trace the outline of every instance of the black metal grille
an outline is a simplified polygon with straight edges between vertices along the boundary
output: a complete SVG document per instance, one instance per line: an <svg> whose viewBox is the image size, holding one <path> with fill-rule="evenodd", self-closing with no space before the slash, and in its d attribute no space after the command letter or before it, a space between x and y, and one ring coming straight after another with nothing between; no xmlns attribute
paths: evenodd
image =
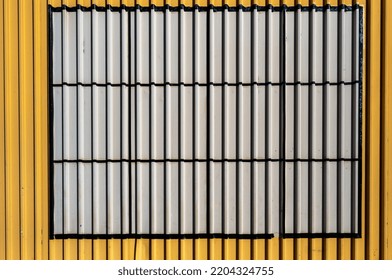
<svg viewBox="0 0 392 280"><path fill-rule="evenodd" d="M168 7L75 7L49 8L50 49L50 153L52 221L51 232L53 237L155 237L159 238L204 237L267 238L277 234L284 237L313 236L359 236L361 227L361 166L363 10L360 6L343 7L286 7L210 7L206 8ZM351 121L350 132L345 131L348 117Z"/></svg>

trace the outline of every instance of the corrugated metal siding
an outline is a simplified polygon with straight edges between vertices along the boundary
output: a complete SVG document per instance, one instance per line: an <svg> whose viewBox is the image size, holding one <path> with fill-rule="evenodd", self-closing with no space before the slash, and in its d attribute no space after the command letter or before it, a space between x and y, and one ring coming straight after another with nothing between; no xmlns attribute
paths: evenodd
<svg viewBox="0 0 392 280"><path fill-rule="evenodd" d="M116 240L78 240L74 239L58 240L49 240L49 179L48 111L48 86L47 1L12 1L0 1L0 35L2 39L0 58L0 164L0 259L29 259L66 258L94 259L173 258L204 258L309 259L347 259L377 259L381 258L392 259L392 250L390 246L392 235L390 210L392 185L390 176L391 162L390 140L392 127L386 120L390 118L388 109L392 104L390 94L391 84L391 57L387 50L391 47L392 9L390 1L359 1L365 8L365 63L364 96L363 153L364 157L363 172L363 194L362 237L353 239L343 238L284 239L278 238L254 240L219 239L165 240L132 239ZM324 1L314 1L318 5L329 4L336 5L341 3L352 5L352 1ZM68 6L76 5L76 1L63 1ZM263 0L260 5L270 4L279 5L278 1L265 3ZM90 1L77 1L86 6L91 5ZM60 5L61 1L52 1L52 5ZM294 1L281 1L292 6ZM308 1L299 1L304 5L309 5Z"/></svg>
<svg viewBox="0 0 392 280"><path fill-rule="evenodd" d="M52 143L53 193L53 233L58 239L60 235L145 235L194 236L257 237L272 235L359 235L360 145L360 114L362 66L362 9L355 6L346 8L330 7L317 9L284 7L231 10L218 8L202 10L138 9L50 9L51 57L50 66L53 70L50 82Z"/></svg>

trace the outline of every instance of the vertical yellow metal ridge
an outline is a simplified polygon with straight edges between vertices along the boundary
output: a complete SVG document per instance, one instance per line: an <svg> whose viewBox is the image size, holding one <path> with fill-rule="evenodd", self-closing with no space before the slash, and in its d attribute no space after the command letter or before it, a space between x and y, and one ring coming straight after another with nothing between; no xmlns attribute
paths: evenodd
<svg viewBox="0 0 392 280"><path fill-rule="evenodd" d="M5 196L5 77L5 69L4 46L5 39L4 36L4 2L0 0L0 260L6 259L6 236L5 232L6 228L6 222L5 217L6 213Z"/></svg>
<svg viewBox="0 0 392 280"><path fill-rule="evenodd" d="M337 259L342 260L350 260L351 258L351 240L347 238L339 238L337 241ZM339 0L338 4L341 5L348 5L350 6L354 4L352 0Z"/></svg>
<svg viewBox="0 0 392 280"><path fill-rule="evenodd" d="M381 54L381 0L371 0L367 4L369 19L367 23L369 33L367 37L368 52L367 79L367 92L372 93L368 95L368 128L367 174L368 174L366 185L367 190L366 195L367 226L365 234L366 236L366 259L379 259L380 257L380 175L380 136L381 122L380 118L381 106L381 90L380 86Z"/></svg>
<svg viewBox="0 0 392 280"><path fill-rule="evenodd" d="M352 241L353 251L353 259L361 260L365 259L365 243L366 215L366 203L365 198L367 177L366 168L366 164L368 155L366 154L367 148L367 119L368 114L367 91L367 61L368 57L367 52L367 43L366 39L368 35L367 25L368 17L366 0L355 0L355 3L358 4L363 5L364 9L363 18L363 30L364 34L363 47L363 62L362 69L363 73L362 88L362 131L362 164L361 168L362 172L362 189L360 194L361 198L361 227L360 231L361 233L361 237L357 238Z"/></svg>
<svg viewBox="0 0 392 280"><path fill-rule="evenodd" d="M48 43L47 38L48 34L47 15L47 0L33 1L34 31L34 46L32 46L34 51L34 139L35 145L34 149L35 157L35 227L35 247L36 253L35 255L37 259L48 259L49 255L49 185L48 159L49 159L48 149L49 145L48 138L48 95Z"/></svg>
<svg viewBox="0 0 392 280"><path fill-rule="evenodd" d="M381 259L392 259L392 175L392 125L391 121L392 117L392 57L391 53L392 45L392 5L391 1L384 1L382 8L383 27L382 31L383 40L382 55L382 124L383 135L382 136L382 189L382 208L383 214L381 222L383 226L382 231L382 250Z"/></svg>
<svg viewBox="0 0 392 280"><path fill-rule="evenodd" d="M6 177L6 182L5 182L6 196L6 259L20 259L20 179L20 155L19 151L20 139L19 130L20 132L19 119L19 81L20 77L19 72L19 31L18 29L19 25L18 2L6 0L4 5L5 15L5 41L5 112L6 116L5 125L5 131Z"/></svg>
<svg viewBox="0 0 392 280"><path fill-rule="evenodd" d="M33 12L32 1L21 1L19 8L19 34L20 48L19 52L20 62L20 138L21 142L20 147L20 153L21 191L20 195L21 211L21 259L34 259L35 252L34 227L34 223L35 219L34 214L34 181L34 109L33 52L33 24Z"/></svg>

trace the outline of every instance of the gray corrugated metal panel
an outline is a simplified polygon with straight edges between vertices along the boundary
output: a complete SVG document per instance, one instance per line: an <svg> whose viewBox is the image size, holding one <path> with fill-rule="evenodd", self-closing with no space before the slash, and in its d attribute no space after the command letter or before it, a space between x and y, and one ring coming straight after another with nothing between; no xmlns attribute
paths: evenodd
<svg viewBox="0 0 392 280"><path fill-rule="evenodd" d="M193 156L193 142L194 138L193 123L194 118L193 111L193 91L191 87L186 87L182 86L181 89L181 133L181 158L188 160L191 160Z"/></svg>
<svg viewBox="0 0 392 280"><path fill-rule="evenodd" d="M181 63L182 61L181 68L181 77L183 82L190 85L193 81L193 59L194 45L193 22L193 18L188 16L184 16L187 14L182 12L181 17L181 27L182 25L181 32Z"/></svg>
<svg viewBox="0 0 392 280"><path fill-rule="evenodd" d="M193 234L193 227L194 223L193 219L195 210L192 203L190 203L193 199L194 195L193 190L193 184L194 178L193 167L192 163L182 163L181 166L181 195L180 200L182 201L181 206L181 233L186 234Z"/></svg>
<svg viewBox="0 0 392 280"><path fill-rule="evenodd" d="M93 126L92 125L93 141L92 145L93 155L93 159L100 160L104 160L106 157L106 146L107 148L106 141L106 114L101 112L106 112L106 92L104 87L93 86L92 97L93 102L92 107L93 112L92 116L92 120Z"/></svg>
<svg viewBox="0 0 392 280"><path fill-rule="evenodd" d="M56 112L53 117L52 123L53 125L53 129L52 133L53 141L52 151L54 160L62 160L63 156L62 154L63 138L63 127L62 129L63 124L62 119L63 119L62 104L62 89L63 88L58 87L54 88L52 94L53 100L53 104L52 104L54 112Z"/></svg>
<svg viewBox="0 0 392 280"><path fill-rule="evenodd" d="M78 101L78 110L77 114L78 118L78 132L77 130L78 138L78 158L81 159L87 160L92 158L92 151L91 147L92 139L92 120L91 118L93 106L92 101L92 91L91 87L86 87L78 86L78 97L77 103Z"/></svg>
<svg viewBox="0 0 392 280"><path fill-rule="evenodd" d="M81 163L78 167L79 169L78 174L79 186L78 195L79 223L78 225L80 234L91 234L92 232L92 188L92 163Z"/></svg>
<svg viewBox="0 0 392 280"><path fill-rule="evenodd" d="M54 164L53 169L53 175L52 173L53 179L53 190L52 188L53 194L53 202L54 206L53 211L53 223L54 227L53 229L54 233L59 233L57 234L63 233L63 208L64 210L63 201L64 201L62 189L63 172L62 164Z"/></svg>
<svg viewBox="0 0 392 280"><path fill-rule="evenodd" d="M63 198L64 202L63 207L64 222L63 229L65 234L70 234L74 233L78 231L78 226L77 222L79 217L78 216L78 212L77 181L79 180L77 172L77 163L64 163L63 170Z"/></svg>
<svg viewBox="0 0 392 280"><path fill-rule="evenodd" d="M77 132L77 104L78 106L77 99L77 87L69 87L65 86L63 89L63 114L62 118L63 124L63 158L65 159L74 160L78 158L77 154L78 146L77 141L78 137Z"/></svg>
<svg viewBox="0 0 392 280"><path fill-rule="evenodd" d="M77 79L77 40L76 36L77 32L77 13L69 13L63 10L62 15L62 30L61 30L63 38L62 37L63 67L63 71L62 73L64 81L71 83L76 83Z"/></svg>
<svg viewBox="0 0 392 280"><path fill-rule="evenodd" d="M106 69L107 69L106 64L106 20L105 13L101 13L93 10L92 15L92 36L93 40L92 47L93 58L92 64L93 78L93 82L101 84L106 84L106 74L107 76Z"/></svg>
<svg viewBox="0 0 392 280"><path fill-rule="evenodd" d="M52 74L52 80L54 84L61 84L62 82L62 32L54 32L52 36L52 57L53 61ZM61 13L53 13L52 24L53 31L54 30L60 31L62 28L62 20Z"/></svg>
<svg viewBox="0 0 392 280"><path fill-rule="evenodd" d="M165 211L164 204L164 163L152 163L151 172L152 172L151 177L152 183L151 181L152 186L151 191L152 191L151 210L152 211L151 216L151 227L152 225L151 232L154 233L160 233L164 232L164 215Z"/></svg>
<svg viewBox="0 0 392 280"><path fill-rule="evenodd" d="M84 83L91 83L92 79L92 70L91 72L92 65L91 61L92 55L92 37L91 35L92 13L86 13L78 9L77 16L77 22L78 26L77 33L77 62L78 72L77 70L78 77L78 81Z"/></svg>
<svg viewBox="0 0 392 280"><path fill-rule="evenodd" d="M122 205L121 210L122 220L121 218L122 229L122 233L125 234L130 234L131 232L131 223L130 225L131 209L132 202L129 198L131 197L131 190L130 185L131 187L130 177L132 176L130 164L127 162L123 162L121 166L122 170L121 175L122 173L122 184L121 189L122 187L121 194L122 194L121 201Z"/></svg>
<svg viewBox="0 0 392 280"><path fill-rule="evenodd" d="M93 234L105 234L107 229L107 191L106 193L107 188L106 184L107 180L107 169L105 163L93 163L93 178L92 176L93 184L93 188L92 192L93 194L93 199L92 203L93 207L92 221L93 227Z"/></svg>
<svg viewBox="0 0 392 280"><path fill-rule="evenodd" d="M226 11L162 12L124 11L100 13L92 8L92 12L53 12L52 22L53 88L53 150L54 234L189 234L217 233L232 234L333 233L356 233L358 229L358 215L359 171L359 86L350 82L359 83L359 14L355 11L241 11L234 13Z"/></svg>
<svg viewBox="0 0 392 280"><path fill-rule="evenodd" d="M120 83L122 78L121 73L121 62L120 64L121 56L121 38L124 37L121 33L120 24L121 26L120 17L120 13L107 13L106 18L107 22L106 29L106 37L107 53L106 52L107 60L107 75L106 79L108 83L116 84Z"/></svg>

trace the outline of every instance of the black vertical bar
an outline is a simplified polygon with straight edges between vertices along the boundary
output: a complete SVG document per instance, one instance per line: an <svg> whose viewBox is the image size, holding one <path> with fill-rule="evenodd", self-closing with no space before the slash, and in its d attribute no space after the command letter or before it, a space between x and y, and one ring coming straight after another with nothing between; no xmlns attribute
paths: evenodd
<svg viewBox="0 0 392 280"><path fill-rule="evenodd" d="M138 45L137 47L138 39L137 41L138 31L138 26L137 22L138 14L138 10L136 7L134 16L135 32L134 30L135 36L134 40L135 48L135 58L134 56L135 64L135 99L135 105L134 103L135 109L135 163L135 235L139 234L138 231L138 176L138 140L137 142L138 132L138 113L137 106L138 80L138 68L137 61L138 63L137 54ZM135 249L136 251L136 247L135 245Z"/></svg>
<svg viewBox="0 0 392 280"><path fill-rule="evenodd" d="M308 60L309 58L308 77L309 86L308 89L308 121L309 119L308 128L308 146L309 144L308 153L308 206L308 229L309 233L312 233L313 227L313 214L312 210L313 206L313 186L312 182L313 172L313 156L312 152L313 142L312 133L313 117L312 119L313 86L311 83L314 81L312 72L313 66L313 45L312 41L313 35L313 10L309 14L309 53ZM323 128L323 136L326 128L326 123L324 123L324 114L325 110L323 109ZM326 97L323 91L323 107L327 105L326 104ZM326 169L325 163L326 162L322 161L322 172L324 173ZM324 175L322 175L322 189L325 184ZM298 207L296 207L296 217L299 215ZM324 148L324 137L322 137L322 145ZM325 19L325 12L323 12L323 16ZM324 32L323 38L325 38L325 30ZM325 28L323 26L323 31ZM325 58L323 56L323 61Z"/></svg>
<svg viewBox="0 0 392 280"><path fill-rule="evenodd" d="M210 114L211 116L210 108L211 104L210 99L211 95L210 94L210 81L211 83L210 77L211 73L210 69L211 57L211 45L210 38L211 34L210 30L211 26L210 9L208 9L206 13L207 19L207 32L206 36L207 46L206 57L207 61L206 65L207 65L206 70L207 86L206 91L207 89L207 122L206 126L207 146L207 188L206 192L207 214L206 221L207 235L211 234L211 224L210 226L211 219L210 214L211 216L211 200L210 202L211 196L211 174L210 168L211 170L210 158L211 160L210 151L211 151L210 146L211 142L210 129ZM210 239L207 243L207 259L210 259Z"/></svg>
<svg viewBox="0 0 392 280"><path fill-rule="evenodd" d="M236 9L236 113L235 111L236 117L236 234L239 235L239 220L240 216L239 211L239 174L240 170L239 165L239 131L240 127L239 114L239 89L240 75L239 70L240 66L239 62L240 62L239 56L240 56L239 52L240 40L240 32L239 9ZM239 242L240 241L236 240L236 259L239 259ZM239 3L237 0L237 7Z"/></svg>
<svg viewBox="0 0 392 280"><path fill-rule="evenodd" d="M49 150L49 160L50 158L49 170L50 194L50 211L49 215L50 227L50 235L53 236L54 234L54 139L53 126L54 120L53 83L53 34L54 30L53 25L53 13L52 8L50 5L48 8L48 48L49 52L48 61L49 99L49 104L48 108L49 116L49 143L51 148ZM34 134L33 142L34 140L34 148L35 146L35 113L33 114L34 122L33 120L34 126L33 132ZM35 92L34 90L33 99L33 104L35 104ZM34 155L35 160L35 149L33 149ZM33 66L35 63L33 55ZM33 4L33 14L34 12L34 1ZM33 21L33 30L34 28L34 19ZM35 173L35 164L34 166L34 175ZM35 200L35 193L34 191L34 202ZM33 48L35 45L33 42ZM0 66L2 68L5 66ZM34 35L33 40L34 42ZM34 84L34 78L33 81ZM35 177L34 180L35 183ZM35 212L34 215L35 218Z"/></svg>
<svg viewBox="0 0 392 280"><path fill-rule="evenodd" d="M252 0L252 8L250 12L251 14L251 31L250 29L251 34L250 38L251 38L250 46L251 50L250 57L250 64L251 70L250 68L251 80L251 96L250 105L251 109L250 116L251 114L250 123L251 129L250 133L251 141L250 145L251 159L250 182L250 232L253 236L255 234L255 230L254 223L255 225L254 206L254 196L255 192L254 177L255 172L254 171L255 167L254 160L255 159L254 152L254 115L255 109L254 111L255 102L254 104L255 89L256 85L254 84L257 82L254 71L255 63L254 64L255 54L254 43L256 19L254 14L256 11L254 7L254 0ZM251 248L250 246L251 259L254 259L254 243L252 238L251 241Z"/></svg>
<svg viewBox="0 0 392 280"><path fill-rule="evenodd" d="M225 98L226 90L225 86L226 82L226 75L225 71L226 63L226 41L225 30L226 16L225 18L226 11L226 7L222 11L222 70L221 68L222 74L222 120L221 125L222 125L221 129L222 137L221 135L222 143L221 151L222 163L222 186L221 184L222 192L222 233L227 235L226 228L225 213L226 205L225 192L226 194L225 181L225 171L226 165L224 160L226 156L225 153L225 112L226 114L225 105ZM222 244L222 259L226 258L225 257L225 244Z"/></svg>
<svg viewBox="0 0 392 280"><path fill-rule="evenodd" d="M270 193L269 186L269 173L270 163L267 159L270 157L269 148L269 115L270 111L269 104L270 84L269 86L270 79L270 75L269 70L271 61L270 54L271 50L270 49L270 40L271 36L270 32L270 28L271 12L269 7L266 12L266 43L265 54L266 64L265 79L266 83L265 90L265 107L266 105L265 114L265 160L266 158L265 165L265 218L264 216L265 222L265 234L269 234L269 191ZM265 251L267 252L268 248L268 243L266 243L266 247Z"/></svg>
<svg viewBox="0 0 392 280"><path fill-rule="evenodd" d="M122 25L123 27L122 16L122 9L119 10L120 14L120 66L119 64L120 72L120 164L119 162L120 170L120 232L122 236L123 234L123 187L124 189L123 182L123 163L124 165L123 159L124 161L123 154L123 132L122 134L123 128L123 84L122 86L123 80L123 72L122 68L123 54L123 45L122 47L123 39L123 30ZM120 250L120 258L122 259L123 254L123 250ZM123 243L121 238L120 243L122 248Z"/></svg>
<svg viewBox="0 0 392 280"><path fill-rule="evenodd" d="M64 61L63 44L64 40L63 35L64 37L63 16L64 11L61 11L61 62L62 60L61 67L62 65L61 77L62 83L64 83ZM62 156L62 160L64 160L64 84L62 87L61 93L62 99L61 107L62 105ZM64 214L65 209L64 208L64 161L62 164L62 233L63 235L65 231ZM64 257L64 249L63 251L63 259Z"/></svg>
<svg viewBox="0 0 392 280"><path fill-rule="evenodd" d="M152 230L152 182L153 178L152 173L152 137L153 139L152 130L152 103L153 95L152 90L154 87L154 93L156 88L151 85L152 79L152 67L155 66L152 62L152 12L150 8L148 12L149 14L149 48L148 46L149 52L149 128L148 126L149 132L149 139L148 143L149 147L149 200L149 229L148 231L151 236ZM151 259L152 251L151 240L149 237L149 255ZM151 0L150 1L149 0L151 6Z"/></svg>
<svg viewBox="0 0 392 280"><path fill-rule="evenodd" d="M316 11L316 7L313 5L309 12L309 57L308 55L309 64L308 71L309 71L308 75L309 79L308 80L309 84L308 93L309 94L308 103L308 156L309 161L308 166L308 213L310 213L308 216L308 224L311 223L311 219L312 215L311 213L312 205L312 201L311 197L313 190L313 185L312 181L313 175L313 137L312 133L313 123L313 100L314 86L316 86L311 83L314 81L313 71L314 55L313 36L314 37L313 31L314 33L314 18ZM296 207L298 212L298 205L297 207ZM323 182L324 185L324 179ZM324 224L324 218L323 221Z"/></svg>
<svg viewBox="0 0 392 280"><path fill-rule="evenodd" d="M286 26L285 28L286 20L286 7L282 6L280 17L280 72L280 80L281 84L280 89L281 93L279 99L280 114L279 121L280 156L279 165L279 207L279 224L280 228L279 230L280 234L285 235L285 194L286 190L285 181L285 165L286 156L285 152L286 144L286 130L285 132L286 125L285 121L286 117L286 88L285 84L286 78L286 38Z"/></svg>
<svg viewBox="0 0 392 280"><path fill-rule="evenodd" d="M195 209L196 203L196 186L195 182L196 178L196 173L195 158L196 152L195 148L196 144L196 131L195 112L196 96L195 84L196 80L195 79L196 71L195 67L196 57L196 42L195 44L196 36L196 22L195 24L196 16L196 11L194 8L192 11L192 19L193 17L192 24L192 65L192 99L193 97L192 104L192 145L192 173L193 177L192 184L192 198L193 230L193 234L196 234L196 207ZM194 238L193 241L193 259L196 259L196 243ZM193 0L193 7L195 3L195 0Z"/></svg>
<svg viewBox="0 0 392 280"><path fill-rule="evenodd" d="M121 83L120 90L120 160L120 194L120 224L121 228L120 231L122 235L123 233L123 177L122 179L123 171L122 173L123 167L123 159L124 161L123 152L123 132L122 134L123 126L123 108L122 110L123 104L123 84L122 86L123 80L122 62L123 56L123 49L122 45L123 41L122 14L122 10L120 10L120 66L119 64L120 72L120 85ZM121 254L122 256L122 251Z"/></svg>
<svg viewBox="0 0 392 280"><path fill-rule="evenodd" d="M363 34L364 30L363 21L363 8L359 6L359 21L358 19L359 25L359 53L358 57L359 61L359 90L358 109L359 107L358 118L359 125L358 134L359 139L358 152L359 159L358 163L358 197L357 201L358 205L358 213L357 217L358 221L358 231L359 235L362 235L362 182L363 184L362 177L362 129L362 111L363 109L362 104L363 76L363 39L364 41Z"/></svg>
<svg viewBox="0 0 392 280"><path fill-rule="evenodd" d="M164 234L167 235L167 202L167 146L167 89L168 85L166 85L167 79L167 29L167 10L164 10L163 21L164 19L164 27L163 25L164 31L163 39L164 41L163 48L164 56L163 54L164 71L163 75L164 75L164 124L164 179L164 198L163 202L164 206L164 215L163 219L164 223ZM164 259L167 259L166 245L166 241L164 241ZM166 5L166 0L165 3Z"/></svg>
<svg viewBox="0 0 392 280"><path fill-rule="evenodd" d="M298 116L298 105L300 81L300 64L299 57L300 53L298 37L299 37L301 27L300 26L300 19L299 19L301 11L297 9L294 16L295 33L294 38L294 80L295 84L294 89L294 160L298 159L298 139L299 135L298 130L299 130L298 121L299 117ZM294 172L293 189L293 213L292 217L293 221L293 233L297 235L298 231L297 220L298 210L296 202L298 201L298 179L297 175L299 170L299 167L297 161L294 161ZM296 242L294 242L294 255L296 255ZM308 208L309 218L311 214L311 208Z"/></svg>
<svg viewBox="0 0 392 280"><path fill-rule="evenodd" d="M107 24L108 18L108 11L106 8L105 13L105 85L106 83L105 92L105 134L106 132L105 139L105 146L106 160L106 164L105 162L106 168L105 185L106 193L105 197L106 201L106 234L108 234L109 222L109 217L108 204L109 206L108 197L109 192L108 187L108 178L109 174L108 169L108 143L109 139L108 134L108 91L109 87L108 82L108 50L107 52L108 44L108 22ZM108 242L109 241L106 241L106 259L108 256L109 249ZM105 1L106 3L107 5L107 1Z"/></svg>
<svg viewBox="0 0 392 280"><path fill-rule="evenodd" d="M355 114L356 110L355 106L356 94L356 90L357 84L355 83L357 79L356 78L357 65L356 63L357 59L356 54L357 42L355 41L356 37L356 32L355 25L357 17L356 14L356 8L353 8L351 18L351 72L351 80L353 83L351 86L351 160L350 165L351 175L350 198L351 196L350 205L350 233L355 235L355 210L354 206L355 200L355 163L356 165L355 156L355 139L356 129L355 125L356 121L356 116Z"/></svg>
<svg viewBox="0 0 392 280"><path fill-rule="evenodd" d="M342 205L341 188L342 190L341 182L342 178L341 177L342 163L340 159L342 158L342 137L341 133L342 125L342 103L343 93L342 89L343 85L339 82L344 82L342 78L342 62L343 56L342 52L343 44L343 16L344 8L340 7L338 11L338 63L338 67L337 71L338 75L338 93L337 104L338 108L337 119L337 159L338 157L337 166L337 234L341 233L341 225L342 221L341 216L342 211L341 209ZM340 251L340 245L338 242L338 251Z"/></svg>
<svg viewBox="0 0 392 280"><path fill-rule="evenodd" d="M129 233L132 234L132 206L132 144L131 146L132 140L132 96L131 91L132 93L132 87L130 86L128 88L128 157L129 161L128 166L128 174L129 206ZM132 63L131 58L131 9L128 12L128 84L131 85L132 84L131 79L132 75L131 70L132 69L131 64Z"/></svg>
<svg viewBox="0 0 392 280"><path fill-rule="evenodd" d="M352 10L352 24L351 28L352 32L352 39L351 37L352 45L352 74L351 78L354 83L351 87L351 97L352 95L351 104L351 156L352 160L351 165L351 206L350 204L351 212L351 233L353 234L357 233L355 227L356 223L355 220L357 216L355 205L355 194L359 195L355 187L357 182L358 184L360 179L355 177L355 166L359 163L355 160L356 156L356 138L358 133L356 127L357 119L357 109L360 109L356 107L357 101L357 90L359 95L360 94L357 88L357 71L359 71L357 62L359 63L357 51L359 47L359 42L356 41L358 33L358 29L355 27L358 21L357 8ZM358 127L358 131L361 129ZM360 168L360 165L357 167Z"/></svg>
<svg viewBox="0 0 392 280"><path fill-rule="evenodd" d="M76 148L77 150L76 155L76 159L78 160L79 158L79 87L80 86L76 85ZM77 161L76 164L76 171L77 177L76 175L77 184L76 188L78 189L76 190L77 196L77 201L76 205L77 209L77 234L79 234L80 220L80 215L79 206L80 202L79 198L80 190L79 191L80 185L79 162ZM75 11L76 15L76 35L75 33L76 39L76 83L78 84L79 80L79 76L78 65L79 61L78 57L79 55L78 50L79 36L78 20L79 14L78 10ZM79 260L79 250L77 249L77 257ZM79 242L77 242L77 247L78 249L79 245Z"/></svg>
<svg viewBox="0 0 392 280"><path fill-rule="evenodd" d="M329 10L327 9L323 15L323 33L323 44L324 48L323 49L323 104L322 121L323 125L322 150L322 159L323 157L322 166L322 231L323 235L326 234L326 222L327 206L326 202L327 196L326 190L327 186L326 187L327 175L327 164L328 164L326 160L327 156L327 143L328 141L327 136L328 115L327 117L328 101L327 95L329 85L325 82L329 81L328 68L328 63L329 57L328 53L329 49L328 45L329 43L329 33L328 35L329 17L328 19ZM311 143L308 144L311 146ZM308 179L311 180L311 177ZM311 183L311 181L308 182Z"/></svg>
<svg viewBox="0 0 392 280"><path fill-rule="evenodd" d="M93 160L94 158L94 114L93 116L94 110L94 89L93 82L94 84L93 65L93 52L94 48L93 33L93 28L94 24L93 17L94 19L93 13L94 9L92 9L91 12L90 38L91 40L91 58L90 56L91 62L91 156ZM92 224L91 233L94 234L94 162L92 162L92 173L91 182L92 180L91 190L92 194L91 195L91 214ZM94 246L92 246L92 255L94 255Z"/></svg>
<svg viewBox="0 0 392 280"><path fill-rule="evenodd" d="M356 193L355 186L355 166L356 162L354 159L356 156L355 148L356 149L355 143L356 127L356 98L357 86L356 81L357 65L356 61L357 57L358 46L356 41L357 29L356 30L357 15L356 8L354 8L351 13L352 13L352 21L351 19L352 27L352 35L351 39L353 52L352 53L352 79L353 83L351 86L351 98L352 96L351 105L351 160L350 164L351 176L351 198L350 207L351 211L350 216L350 228L351 234L355 234L355 197Z"/></svg>
<svg viewBox="0 0 392 280"><path fill-rule="evenodd" d="M178 127L179 131L178 132L178 155L180 160L182 158L181 131L181 127L182 123L181 118L181 105L182 107L181 98L182 93L181 88L181 55L182 51L181 46L181 7L178 11L178 97L179 95L178 104L178 120L179 118ZM181 212L182 214L181 208L182 204L181 195L182 194L181 189L181 181L182 175L181 171L183 163L179 160L178 167L179 168L178 175L178 233L181 234ZM181 259L181 243L179 240L178 247L178 255Z"/></svg>

